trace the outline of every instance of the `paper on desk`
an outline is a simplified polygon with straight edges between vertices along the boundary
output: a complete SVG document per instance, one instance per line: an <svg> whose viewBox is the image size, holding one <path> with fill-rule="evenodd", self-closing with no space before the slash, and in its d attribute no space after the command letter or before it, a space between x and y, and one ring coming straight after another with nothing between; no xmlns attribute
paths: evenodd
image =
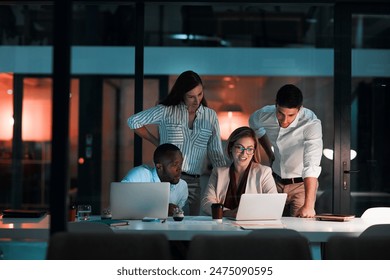
<svg viewBox="0 0 390 280"><path fill-rule="evenodd" d="M285 225L280 221L245 221L241 222L237 222L233 223L233 224L242 228L243 229L251 230L255 229L274 228L285 228Z"/></svg>

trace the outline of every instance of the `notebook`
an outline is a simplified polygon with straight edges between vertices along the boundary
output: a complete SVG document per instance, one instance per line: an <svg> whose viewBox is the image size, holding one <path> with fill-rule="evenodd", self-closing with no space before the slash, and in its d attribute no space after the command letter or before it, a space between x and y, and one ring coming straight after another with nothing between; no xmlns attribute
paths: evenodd
<svg viewBox="0 0 390 280"><path fill-rule="evenodd" d="M112 182L110 185L110 204L112 219L142 219L145 217L150 217L162 219L166 219L168 215L168 210L170 186L170 182L155 182L151 183L143 182Z"/></svg>
<svg viewBox="0 0 390 280"><path fill-rule="evenodd" d="M324 221L336 221L340 222L349 221L355 218L355 215L341 214L326 213L322 213L322 214L315 215L315 217L317 220Z"/></svg>
<svg viewBox="0 0 390 280"><path fill-rule="evenodd" d="M236 218L231 218L237 221L276 220L281 219L283 211L287 197L286 193L259 194L248 194L246 193L241 196L240 202L237 213Z"/></svg>

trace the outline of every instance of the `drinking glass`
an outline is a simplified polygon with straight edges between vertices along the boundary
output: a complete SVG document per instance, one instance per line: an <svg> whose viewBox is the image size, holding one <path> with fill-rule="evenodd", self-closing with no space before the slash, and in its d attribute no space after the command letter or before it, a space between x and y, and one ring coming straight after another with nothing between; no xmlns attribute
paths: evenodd
<svg viewBox="0 0 390 280"><path fill-rule="evenodd" d="M84 221L89 220L91 213L91 205L78 205L77 212L77 216L79 221Z"/></svg>

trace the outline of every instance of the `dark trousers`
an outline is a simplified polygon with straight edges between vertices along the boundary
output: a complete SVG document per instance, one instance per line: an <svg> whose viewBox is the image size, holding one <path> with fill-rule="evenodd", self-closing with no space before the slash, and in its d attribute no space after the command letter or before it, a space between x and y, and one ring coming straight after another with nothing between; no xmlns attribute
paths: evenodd
<svg viewBox="0 0 390 280"><path fill-rule="evenodd" d="M199 216L200 210L200 196L201 192L200 185L200 177L196 178L188 175L182 174L181 179L182 179L187 182L189 194L187 202L189 209L189 215L192 216Z"/></svg>

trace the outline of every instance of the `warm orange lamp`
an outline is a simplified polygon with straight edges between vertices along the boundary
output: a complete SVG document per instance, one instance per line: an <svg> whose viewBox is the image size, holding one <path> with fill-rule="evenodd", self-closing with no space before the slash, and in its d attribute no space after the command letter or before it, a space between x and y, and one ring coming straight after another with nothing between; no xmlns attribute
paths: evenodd
<svg viewBox="0 0 390 280"><path fill-rule="evenodd" d="M220 127L222 140L227 140L230 135L235 129L239 127L248 125L248 115L243 113L242 107L238 104L234 103L228 103L222 105L219 109L218 116Z"/></svg>
<svg viewBox="0 0 390 280"><path fill-rule="evenodd" d="M22 141L31 141L42 142L51 140L51 133L52 119L51 115L52 105L50 99L23 99L22 124ZM13 104L12 95L10 96L3 96L0 100L0 139L7 141L11 140L13 136L13 126L14 122L13 115Z"/></svg>

